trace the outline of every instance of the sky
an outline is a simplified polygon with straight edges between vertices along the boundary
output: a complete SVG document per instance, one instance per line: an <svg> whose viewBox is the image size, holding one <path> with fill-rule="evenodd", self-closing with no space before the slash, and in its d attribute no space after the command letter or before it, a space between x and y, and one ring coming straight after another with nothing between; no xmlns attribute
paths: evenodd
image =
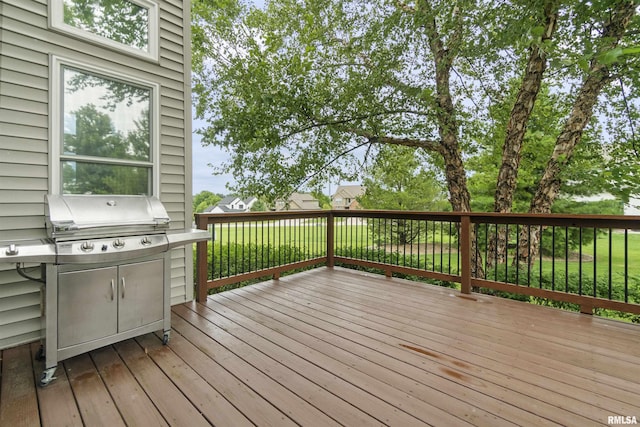
<svg viewBox="0 0 640 427"><path fill-rule="evenodd" d="M213 169L209 164L219 166L224 160L228 158L227 154L216 147L210 146L203 147L201 143L201 136L194 131L205 126L201 120L193 120L192 150L192 171L193 195L205 190L215 193L226 194L230 192L226 187L227 183L231 183L235 182L231 175L212 175Z"/></svg>
<svg viewBox="0 0 640 427"><path fill-rule="evenodd" d="M192 156L192 165L193 195L205 190L217 194L228 194L231 192L225 187L229 183L235 183L234 179L230 174L222 175L212 175L213 169L209 164L219 166L230 157L218 147L210 146L203 147L201 143L201 136L194 131L205 126L203 121L194 119L193 124L193 128L194 132L192 136L193 143ZM332 183L328 183L323 190L324 194L329 195L333 194L339 184L347 185L360 184L359 182L336 182Z"/></svg>
<svg viewBox="0 0 640 427"><path fill-rule="evenodd" d="M216 147L212 146L203 147L201 143L201 136L195 132L207 124L201 120L193 119L192 150L192 174L193 184L192 191L194 195L202 191L210 191L214 193L227 194L231 192L227 188L227 184L236 182L230 174L220 175L212 175L213 169L209 164L219 166L229 158L228 154ZM323 190L325 194L330 195L334 192L339 184L349 185L352 184L360 184L355 182L343 182L341 183L328 183ZM250 0L248 1L259 7L264 7L264 0Z"/></svg>
<svg viewBox="0 0 640 427"><path fill-rule="evenodd" d="M194 195L205 190L215 193L227 194L230 192L226 187L227 183L234 183L235 181L231 175L212 175L213 169L209 164L218 166L228 158L227 154L216 147L210 146L203 147L201 143L201 137L194 131L205 126L203 121L194 119L193 123L192 148L192 162L193 168L192 172L193 180L193 189L192 191ZM264 7L264 0L250 0L250 2L259 7Z"/></svg>

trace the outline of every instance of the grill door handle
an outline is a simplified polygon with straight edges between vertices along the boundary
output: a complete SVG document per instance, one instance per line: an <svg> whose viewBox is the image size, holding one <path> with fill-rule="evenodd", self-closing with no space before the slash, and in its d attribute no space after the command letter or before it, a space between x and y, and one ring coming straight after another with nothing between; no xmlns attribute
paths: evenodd
<svg viewBox="0 0 640 427"><path fill-rule="evenodd" d="M123 277L121 278L122 288L122 299L126 298L125 297L126 285L125 278Z"/></svg>
<svg viewBox="0 0 640 427"><path fill-rule="evenodd" d="M111 301L113 301L115 296L115 280L113 279L111 279Z"/></svg>

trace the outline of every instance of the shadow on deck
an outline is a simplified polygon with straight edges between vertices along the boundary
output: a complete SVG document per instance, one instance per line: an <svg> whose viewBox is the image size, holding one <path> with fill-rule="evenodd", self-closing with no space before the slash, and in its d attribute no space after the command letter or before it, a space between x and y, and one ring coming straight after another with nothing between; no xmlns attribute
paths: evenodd
<svg viewBox="0 0 640 427"><path fill-rule="evenodd" d="M3 351L0 399L0 425L213 425L226 426L255 425L457 425L606 425L612 416L640 417L640 326L480 295L463 296L455 290L336 268L320 268L208 297L206 304L188 303L173 307L172 336L168 346L162 345L160 336L149 334L61 362L54 382L42 389L34 386L43 364L31 361L39 346L35 343Z"/></svg>

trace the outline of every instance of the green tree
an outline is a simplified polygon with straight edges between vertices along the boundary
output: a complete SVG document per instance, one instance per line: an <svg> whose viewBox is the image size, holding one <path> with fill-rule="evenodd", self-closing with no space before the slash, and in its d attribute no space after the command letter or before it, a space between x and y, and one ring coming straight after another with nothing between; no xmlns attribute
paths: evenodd
<svg viewBox="0 0 640 427"><path fill-rule="evenodd" d="M363 183L366 188L365 194L359 198L359 202L363 208L368 209L427 211L442 211L446 209L447 205L444 186L436 177L434 171L425 168L425 162L417 157L415 150L409 147L395 146L382 147L379 154L371 166L365 172L365 178ZM371 224L370 230L378 240L405 245L412 242L419 236L424 236L427 231L426 226L421 227L403 219L392 219L388 225L382 229Z"/></svg>
<svg viewBox="0 0 640 427"><path fill-rule="evenodd" d="M213 193L205 190L193 196L193 213L200 213L204 211L207 207L216 205L223 197L221 195Z"/></svg>
<svg viewBox="0 0 640 427"><path fill-rule="evenodd" d="M427 169L425 161L419 158L414 150L408 147L396 146L381 147L380 152L373 163L364 173L365 177L363 183L366 189L364 195L359 198L359 203L366 209L406 210L421 211L444 211L447 207L445 188L443 184L439 182L433 170Z"/></svg>
<svg viewBox="0 0 640 427"><path fill-rule="evenodd" d="M625 144L634 140L633 126L640 86L637 55L615 54L619 48L638 45L639 37L636 0L552 0L512 1L508 6L472 0L361 1L275 0L268 3L266 10L252 9L231 0L224 1L225 8L214 9L209 1L194 1L194 67L197 116L209 119L202 140L229 150L232 159L221 167L235 174L242 188L256 194L288 194L311 174L319 183L332 176L351 180L361 165L356 148L367 147L373 159L382 145L409 146L427 155L429 163L440 166L452 210L470 211L471 197L464 160L486 149L498 154L492 209L504 213L513 208L525 144L542 139L554 142L540 174L533 174L528 212L550 212L584 133L588 126L605 126L619 132L620 138L600 142L608 152L624 152ZM545 86L567 102L568 108L553 120L560 124L552 133L538 134L527 131L541 89ZM504 133L483 145L477 136L484 123L497 121ZM509 101L508 115L492 116L493 107ZM620 180L627 170L622 163L610 174L611 181ZM637 159L627 155L627 159L637 166ZM535 249L537 236L528 246Z"/></svg>
<svg viewBox="0 0 640 427"><path fill-rule="evenodd" d="M253 212L264 212L268 210L267 204L262 200L258 199L251 207L250 211Z"/></svg>

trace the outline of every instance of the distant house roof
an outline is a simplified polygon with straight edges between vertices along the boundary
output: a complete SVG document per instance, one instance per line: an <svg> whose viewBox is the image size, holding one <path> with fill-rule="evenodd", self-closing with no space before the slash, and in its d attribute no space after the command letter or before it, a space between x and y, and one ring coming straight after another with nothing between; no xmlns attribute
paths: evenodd
<svg viewBox="0 0 640 427"><path fill-rule="evenodd" d="M356 199L365 193L366 189L363 185L340 185L336 190L335 194L331 196L332 202L332 209L359 209L360 205Z"/></svg>
<svg viewBox="0 0 640 427"><path fill-rule="evenodd" d="M241 200L236 196L227 196L225 197L219 201L217 205L229 205L235 202L237 200Z"/></svg>
<svg viewBox="0 0 640 427"><path fill-rule="evenodd" d="M319 201L312 196L311 194L307 193L292 193L287 201L281 200L276 201L276 210L289 210L293 211L298 210L316 210L320 209Z"/></svg>
<svg viewBox="0 0 640 427"><path fill-rule="evenodd" d="M358 197L364 194L366 190L365 186L359 185L340 185L336 190L335 194L332 198L336 196L345 197L353 199Z"/></svg>
<svg viewBox="0 0 640 427"><path fill-rule="evenodd" d="M203 212L208 213L235 213L248 212L256 201L259 200L255 197L249 197L244 200L236 196L227 196L220 200L215 206L210 206Z"/></svg>

